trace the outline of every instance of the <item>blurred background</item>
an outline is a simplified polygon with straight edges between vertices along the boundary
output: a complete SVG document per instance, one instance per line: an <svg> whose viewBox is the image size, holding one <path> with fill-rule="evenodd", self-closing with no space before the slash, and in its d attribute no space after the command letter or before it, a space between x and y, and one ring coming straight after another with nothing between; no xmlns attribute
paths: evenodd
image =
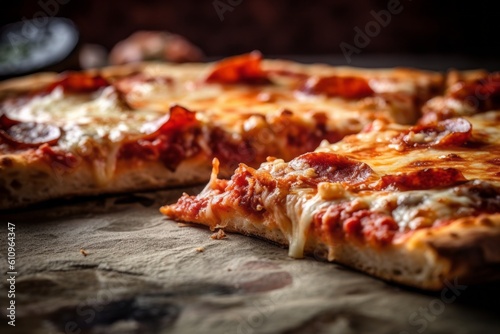
<svg viewBox="0 0 500 334"><path fill-rule="evenodd" d="M267 56L291 56L295 59L307 61L325 60L331 63L373 67L401 65L429 68L482 66L491 69L498 69L500 52L499 33L500 12L495 1L375 0L329 0L303 1L281 0L191 0L42 0L20 1L3 2L0 14L0 26L23 20L57 16L72 19L79 32L79 47L90 44L104 47L99 52L108 52L120 41L141 30L165 31L182 36L200 48L209 60L259 49Z"/></svg>

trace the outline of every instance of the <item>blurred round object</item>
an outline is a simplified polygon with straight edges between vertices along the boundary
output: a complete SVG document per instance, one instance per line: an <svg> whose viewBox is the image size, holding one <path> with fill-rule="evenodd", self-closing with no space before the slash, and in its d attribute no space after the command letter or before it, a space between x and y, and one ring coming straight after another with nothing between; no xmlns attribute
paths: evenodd
<svg viewBox="0 0 500 334"><path fill-rule="evenodd" d="M0 78L5 78L27 74L42 70L53 70L53 67L69 59L77 47L79 39L79 33L72 21L62 18L41 17L36 19L13 23L3 27L0 31Z"/></svg>
<svg viewBox="0 0 500 334"><path fill-rule="evenodd" d="M105 47L97 44L85 44L81 46L79 54L79 61L81 69L87 69L103 67L107 65L108 57L108 53Z"/></svg>
<svg viewBox="0 0 500 334"><path fill-rule="evenodd" d="M171 61L176 62L180 62L201 61L204 56L202 52L199 48L195 46L186 39L180 36L175 34L168 34L166 37L164 49L163 50L165 59Z"/></svg>
<svg viewBox="0 0 500 334"><path fill-rule="evenodd" d="M201 61L204 56L202 51L197 47L181 36L165 32L149 31L140 31L133 34L126 39L116 44L111 51L109 59L111 64L117 65L122 64L137 62L145 60L164 60L174 62L186 62Z"/></svg>

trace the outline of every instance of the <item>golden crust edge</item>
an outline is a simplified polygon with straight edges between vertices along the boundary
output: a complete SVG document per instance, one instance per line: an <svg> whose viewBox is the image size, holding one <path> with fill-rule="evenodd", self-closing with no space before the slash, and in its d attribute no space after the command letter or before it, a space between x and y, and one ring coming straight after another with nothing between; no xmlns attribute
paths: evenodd
<svg viewBox="0 0 500 334"><path fill-rule="evenodd" d="M53 168L43 161L38 160L34 163L30 163L27 157L11 155L13 164L7 167L0 166L0 188L5 188L11 192L9 196L5 195L0 198L0 210L13 209L28 206L37 203L58 198L69 198L79 196L87 196L107 194L114 194L138 191L147 191L201 184L209 180L211 168L210 164L199 155L183 161L175 171L171 171L158 161L141 161L140 165L125 168L125 162L115 169L107 182L102 183L97 179L92 166L85 162L80 164L72 169L65 170L58 167ZM12 188L9 184L15 180L22 186L18 189ZM17 175L13 178L11 172Z"/></svg>
<svg viewBox="0 0 500 334"><path fill-rule="evenodd" d="M417 231L405 240L385 247L377 248L345 241L332 245L327 245L314 236L308 236L305 247L305 253L317 259L333 259L332 262L339 263L384 280L421 289L437 291L445 288L450 284L472 284L489 282L500 278L500 229L500 214L485 214L478 217L472 217L460 218L448 225L434 229L429 236L427 228ZM212 230L222 227L225 231L251 236L270 241L283 247L287 247L289 242L282 230L276 226L272 228L264 222L258 222L240 214L236 214L228 219L222 219L222 223L208 218L203 215L191 222L207 226ZM465 243L458 238L452 249L455 253L443 253L443 250L448 250L443 243L450 234L457 231L461 234L473 236ZM465 251L474 254L465 261L461 258L456 257ZM490 253L489 259L476 256L486 250ZM160 210L168 216L169 206L165 206ZM169 219L184 220L174 214ZM487 245L496 245L491 249Z"/></svg>

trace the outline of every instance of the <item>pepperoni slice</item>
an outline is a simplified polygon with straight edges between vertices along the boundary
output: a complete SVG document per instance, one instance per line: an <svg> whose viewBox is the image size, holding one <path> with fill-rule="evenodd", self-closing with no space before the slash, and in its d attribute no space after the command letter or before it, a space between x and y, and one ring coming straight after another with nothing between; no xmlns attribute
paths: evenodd
<svg viewBox="0 0 500 334"><path fill-rule="evenodd" d="M11 126L5 130L0 130L0 137L8 143L15 147L36 148L43 144L55 145L61 136L61 131L59 127L50 124L30 122L21 122Z"/></svg>
<svg viewBox="0 0 500 334"><path fill-rule="evenodd" d="M391 175L386 175L382 177L375 187L375 190L398 190L402 191L413 190L423 190L446 187L465 182L467 180L460 171L454 168L428 168L420 170L414 172Z"/></svg>
<svg viewBox="0 0 500 334"><path fill-rule="evenodd" d="M170 113L152 122L144 124L141 130L143 134L134 138L129 138L130 141L124 144L121 148L119 154L119 158L130 159L137 157L142 160L159 160L170 170L175 171L180 162L186 158L195 155L201 149L195 139L200 130L199 123L196 117L196 113L177 105L170 108Z"/></svg>
<svg viewBox="0 0 500 334"><path fill-rule="evenodd" d="M175 130L178 131L194 125L198 124L198 120L196 118L196 112L191 111L179 105L175 105L170 108L170 112L162 117L154 121L143 124L140 131L149 137L153 137L161 133L166 133L171 132Z"/></svg>
<svg viewBox="0 0 500 334"><path fill-rule="evenodd" d="M462 118L455 118L442 121L434 125L420 126L414 127L409 130L408 133L402 136L402 140L408 147L435 147L458 146L464 145L470 138L472 134L472 126L470 122Z"/></svg>
<svg viewBox="0 0 500 334"><path fill-rule="evenodd" d="M18 124L21 122L10 118L5 114L1 114L0 117L0 129L7 129L14 125Z"/></svg>
<svg viewBox="0 0 500 334"><path fill-rule="evenodd" d="M347 238L356 237L361 237L365 240L374 244L382 246L390 244L399 229L399 227L393 217L383 213L366 210L361 210L353 213L349 218L344 221L343 230Z"/></svg>
<svg viewBox="0 0 500 334"><path fill-rule="evenodd" d="M333 76L326 77L313 77L306 81L305 85L300 90L309 94L324 94L331 97L340 97L348 99L356 99L373 96L374 92L370 86L367 80L362 78L346 76L347 77Z"/></svg>
<svg viewBox="0 0 500 334"><path fill-rule="evenodd" d="M225 59L217 63L211 73L206 77L205 81L211 83L234 84L242 83L249 84L268 84L270 81L266 73L261 69L262 55L259 51L253 51L251 53Z"/></svg>
<svg viewBox="0 0 500 334"><path fill-rule="evenodd" d="M310 168L314 169L315 175L314 177L305 177L300 180L309 183L317 184L321 182L343 182L349 184L357 184L365 181L373 174L373 170L365 163L353 160L338 154L323 152L311 152L302 155L290 161L289 166L290 167L295 170L304 170Z"/></svg>
<svg viewBox="0 0 500 334"><path fill-rule="evenodd" d="M198 123L196 116L196 112L187 109L179 105L175 105L170 108L170 116L167 122L162 125L160 129L163 132L167 132L175 129L179 130L183 128L189 127Z"/></svg>
<svg viewBox="0 0 500 334"><path fill-rule="evenodd" d="M62 87L66 91L74 92L79 93L86 93L95 91L101 88L109 86L109 82L105 78L100 75L96 74L94 75L87 73L67 72L69 73L64 73L58 81L51 84L46 90L49 92L53 91L57 87Z"/></svg>
<svg viewBox="0 0 500 334"><path fill-rule="evenodd" d="M322 209L314 215L313 219L312 228L322 231L325 238L329 239L329 243L344 239L357 239L366 242L372 243L373 245L382 246L389 244L397 233L399 229L398 225L390 214L375 211L367 209L358 209L353 206L353 202L349 201L334 204Z"/></svg>

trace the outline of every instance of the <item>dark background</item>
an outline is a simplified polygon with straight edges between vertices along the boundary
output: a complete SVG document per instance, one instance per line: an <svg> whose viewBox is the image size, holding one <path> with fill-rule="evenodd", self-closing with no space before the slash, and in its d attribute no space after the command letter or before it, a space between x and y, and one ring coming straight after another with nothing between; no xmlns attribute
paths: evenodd
<svg viewBox="0 0 500 334"><path fill-rule="evenodd" d="M304 55L318 54L341 55L340 43L345 42L353 45L356 26L363 30L368 22L374 21L369 11L387 9L388 0L360 0L356 1L342 0L293 1L287 0L219 0L233 8L224 13L222 22L214 6L214 0L49 0L29 1L3 1L0 11L0 26L12 22L36 17L45 12L47 16L60 16L72 18L80 30L82 43L98 43L109 49L117 42L137 30L165 30L183 35L200 47L210 57L226 56L259 49L266 55L281 55L285 54ZM500 55L500 13L494 1L471 1L401 0L402 12L392 16L390 23L361 50L363 55L383 54L456 55L478 58L498 59Z"/></svg>

